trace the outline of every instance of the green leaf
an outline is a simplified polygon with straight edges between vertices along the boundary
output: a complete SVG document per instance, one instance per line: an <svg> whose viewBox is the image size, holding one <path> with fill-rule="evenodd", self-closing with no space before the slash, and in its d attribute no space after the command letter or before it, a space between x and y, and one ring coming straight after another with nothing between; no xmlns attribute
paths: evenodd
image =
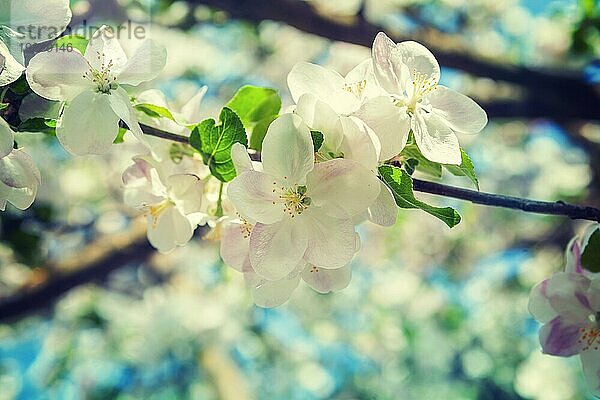
<svg viewBox="0 0 600 400"><path fill-rule="evenodd" d="M277 115L272 115L260 121L254 126L250 139L250 148L258 151L262 151L262 144L267 132L270 125L277 117Z"/></svg>
<svg viewBox="0 0 600 400"><path fill-rule="evenodd" d="M56 120L51 119L37 118L32 118L20 124L17 128L17 132L29 132L33 133L38 132L47 134L52 135L56 135Z"/></svg>
<svg viewBox="0 0 600 400"><path fill-rule="evenodd" d="M409 175L413 175L419 163L419 161L413 158L408 158L410 159L406 159L403 164L402 164Z"/></svg>
<svg viewBox="0 0 600 400"><path fill-rule="evenodd" d="M467 176L479 191L479 182L475 171L474 166L470 158L466 152L461 148L461 165L444 165L445 168L451 173L456 176Z"/></svg>
<svg viewBox="0 0 600 400"><path fill-rule="evenodd" d="M125 128L121 128L123 127L119 128L118 134L117 136L113 142L115 144L119 144L124 142L124 136L127 131L129 131Z"/></svg>
<svg viewBox="0 0 600 400"><path fill-rule="evenodd" d="M588 242L586 246L583 250L581 257L581 263L584 268L589 271L594 272L600 272L600 229L596 229L594 233L590 237Z"/></svg>
<svg viewBox="0 0 600 400"><path fill-rule="evenodd" d="M418 164L411 166L416 170L438 178L442 177L442 165L429 160L423 156L416 144L410 143L405 146L400 155L406 160L411 159L416 160Z"/></svg>
<svg viewBox="0 0 600 400"><path fill-rule="evenodd" d="M2 110L6 109L9 105L10 104L4 103L0 103L0 110Z"/></svg>
<svg viewBox="0 0 600 400"><path fill-rule="evenodd" d="M393 194L396 202L400 208L411 209L420 209L438 218L452 228L458 224L461 220L460 214L452 208L448 207L442 208L431 206L416 199L413 192L413 183L412 179L408 173L399 168L388 165L379 166L379 173L385 184L389 187Z"/></svg>
<svg viewBox="0 0 600 400"><path fill-rule="evenodd" d="M30 88L25 76L26 75L22 75L19 79L10 85L10 90L15 94L20 96L24 95L30 91Z"/></svg>
<svg viewBox="0 0 600 400"><path fill-rule="evenodd" d="M276 90L267 88L247 85L242 87L238 91L226 106L237 114L246 129L250 130L259 122L271 117L278 115L281 109L281 100Z"/></svg>
<svg viewBox="0 0 600 400"><path fill-rule="evenodd" d="M212 174L218 179L223 182L231 181L236 175L236 171L231 156L231 148L233 144L237 142L247 146L248 141L245 129L239 117L230 108L224 107L219 117L220 124L216 124L215 120L209 119L203 121L193 129L190 138L190 144L201 154L205 164L210 168Z"/></svg>
<svg viewBox="0 0 600 400"><path fill-rule="evenodd" d="M55 42L53 48L59 51L71 51L74 49L78 50L84 56L89 40L82 36L78 35L68 35L60 38Z"/></svg>
<svg viewBox="0 0 600 400"><path fill-rule="evenodd" d="M324 141L324 137L321 131L311 131L311 134L315 153L319 151Z"/></svg>
<svg viewBox="0 0 600 400"><path fill-rule="evenodd" d="M171 112L167 108L147 103L142 103L140 104L135 104L134 108L145 113L147 115L153 118L159 118L163 117L175 121L175 119Z"/></svg>

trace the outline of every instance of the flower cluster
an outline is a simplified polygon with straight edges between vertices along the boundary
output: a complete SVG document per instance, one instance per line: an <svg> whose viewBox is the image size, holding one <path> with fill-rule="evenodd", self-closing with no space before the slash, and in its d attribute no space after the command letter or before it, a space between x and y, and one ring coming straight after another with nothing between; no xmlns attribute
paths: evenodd
<svg viewBox="0 0 600 400"><path fill-rule="evenodd" d="M228 220L222 234L221 251L224 261L244 274L257 304L268 308L287 301L301 278L318 292L338 291L348 285L351 275L350 262L361 246L356 226L366 219L386 227L395 223L397 208L393 193L377 176L379 165L399 155L408 142L411 131L422 155L434 163L461 164L461 150L454 132L477 133L488 123L485 112L471 99L438 84L440 69L433 55L422 45L412 42L395 44L382 32L375 39L372 58L363 61L344 77L332 70L310 63L296 64L288 76L288 86L296 104L291 113L282 115L271 124L262 145L262 163L253 166L243 145L236 144L231 152L238 176L228 185L228 198L237 210L237 216ZM322 133L322 142L317 146L311 132Z"/></svg>
<svg viewBox="0 0 600 400"><path fill-rule="evenodd" d="M597 259L599 251L597 247L588 246L593 235L600 235L600 225L596 224L588 228L580 241L576 238L567 246L565 271L558 273L536 285L531 292L529 302L529 309L534 318L544 324L539 334L539 339L545 354L567 357L579 354L586 379L591 390L596 396L600 396L600 276L596 273L591 272L582 265L582 255L586 250L594 252ZM595 270L600 270L596 264Z"/></svg>
<svg viewBox="0 0 600 400"><path fill-rule="evenodd" d="M439 217L433 208L415 200L403 185L411 177L383 176L381 166L393 159L403 163L406 157L398 157L410 141L423 161L456 166L464 162L455 132L477 133L488 122L484 111L468 98L438 84L441 70L432 54L422 45L412 42L394 44L383 32L376 36L371 55L344 77L334 71L311 63L298 63L288 75L288 85L295 105L280 116L281 101L272 89L245 87L224 107L217 124L213 119L202 120L201 101L207 89L203 87L180 112L172 112L165 96L156 89L136 94L134 88L157 77L166 62L166 51L151 40L144 41L129 59L110 28L104 26L74 51L52 51L33 56L25 72L27 84L36 95L57 103L60 110L56 123L56 137L66 150L75 155L106 154L124 126L147 148L123 174L125 202L147 216L149 242L161 252L168 252L191 241L196 226L207 225L213 230L206 237L220 239L224 262L243 273L259 305L270 307L285 303L301 279L321 293L338 290L348 285L351 275L350 263L361 247L357 226L367 220L386 227L395 224L398 207L421 208ZM190 145L170 144L144 135L139 122L182 137ZM35 194L40 175L30 168L28 178L2 180L15 190L27 187L29 201ZM260 151L261 162L251 162L247 147ZM5 160L25 159L19 149L5 155ZM31 204L16 200L14 194L6 199L22 207ZM452 226L458 222L453 214L446 223Z"/></svg>

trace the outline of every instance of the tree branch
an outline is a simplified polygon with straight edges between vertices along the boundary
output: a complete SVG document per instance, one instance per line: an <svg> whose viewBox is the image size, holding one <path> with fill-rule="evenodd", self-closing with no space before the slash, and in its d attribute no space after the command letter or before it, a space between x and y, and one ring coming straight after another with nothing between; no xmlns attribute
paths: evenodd
<svg viewBox="0 0 600 400"><path fill-rule="evenodd" d="M77 286L94 281L105 279L109 273L132 263L142 263L154 254L154 250L146 238L146 223L138 223L129 231L124 233L101 238L86 247L77 255L59 264L46 266L45 270L57 271L57 274L44 283L22 291L12 296L0 300L0 322L5 322L13 320L41 309L50 309L61 296Z"/></svg>
<svg viewBox="0 0 600 400"><path fill-rule="evenodd" d="M413 179L413 189L416 191L464 200L477 204L495 207L499 207L520 210L532 213L567 216L573 219L582 219L600 222L600 209L589 207L569 204L561 201L553 202L546 202L509 196L485 193L446 185L438 183ZM170 133L145 125L141 125L143 132L148 135L171 140L181 143L190 144L187 137ZM260 153L251 153L250 156L255 161L260 161Z"/></svg>
<svg viewBox="0 0 600 400"><path fill-rule="evenodd" d="M600 209L592 207L568 204L562 201L552 202L539 201L516 197L480 192L417 179L413 179L413 189L420 192L464 200L477 204L488 206L520 210L531 213L566 216L572 219L581 219L600 222Z"/></svg>
<svg viewBox="0 0 600 400"><path fill-rule="evenodd" d="M511 83L519 86L524 89L525 94L524 103L533 106L533 110L529 110L525 116L553 118L600 119L600 96L593 87L585 82L580 72L533 69L522 66L516 66L494 62L460 52L447 50L447 39L437 39L433 36L419 37L405 37L391 33L392 39L397 42L408 40L418 40L430 48L443 66L459 69L473 75ZM254 0L250 1L228 0L187 0L192 4L202 4L226 11L235 18L256 22L267 20L280 21L305 32L331 39L370 47L375 36L379 32L387 29L369 22L359 16L350 24L335 21L318 14L308 2L293 0ZM521 102L508 104L513 113ZM507 112L509 108L504 107L501 111Z"/></svg>

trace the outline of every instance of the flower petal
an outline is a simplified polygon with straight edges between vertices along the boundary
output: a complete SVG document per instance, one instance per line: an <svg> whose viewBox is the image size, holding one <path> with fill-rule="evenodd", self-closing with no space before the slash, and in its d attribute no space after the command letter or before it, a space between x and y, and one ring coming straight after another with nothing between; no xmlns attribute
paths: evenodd
<svg viewBox="0 0 600 400"><path fill-rule="evenodd" d="M20 0L16 1L7 1L10 5L10 10L0 13L0 25L8 26L13 28L23 35L22 43L39 43L57 38L67 27L71 19L72 15L69 5L69 0L45 0L41 2L38 0Z"/></svg>
<svg viewBox="0 0 600 400"><path fill-rule="evenodd" d="M1 207L2 211L7 200L17 208L23 210L27 209L33 202L37 193L38 188L41 182L41 178L40 173L31 156L22 150L16 148L7 156L0 160L0 170L2 170L2 179L0 182L0 204L4 205ZM9 178L5 175L7 163L13 166L12 171L19 173L18 177L13 176ZM7 182L12 184L8 186Z"/></svg>
<svg viewBox="0 0 600 400"><path fill-rule="evenodd" d="M440 85L427 96L433 108L433 112L443 119L450 128L457 132L474 134L480 132L487 124L488 120L487 115L483 109L474 101L470 98L449 88Z"/></svg>
<svg viewBox="0 0 600 400"><path fill-rule="evenodd" d="M367 100L355 114L360 119L365 122L370 129L372 129L379 140L381 145L379 160L384 161L394 157L400 153L405 146L408 140L410 129L410 120L405 107L397 107L389 96L380 96L375 98Z"/></svg>
<svg viewBox="0 0 600 400"><path fill-rule="evenodd" d="M263 168L266 173L278 178L284 178L286 182L290 187L293 185L303 185L306 181L307 174L313 169L314 163L314 148L310 131L300 117L294 114L283 114L272 123L269 127L262 146L262 158Z"/></svg>
<svg viewBox="0 0 600 400"><path fill-rule="evenodd" d="M398 50L401 55L403 64L407 66L409 73L415 71L426 76L428 78L432 79L435 83L439 82L440 76L440 68L438 63L433 54L424 46L417 42L411 41L404 41L397 45Z"/></svg>
<svg viewBox="0 0 600 400"><path fill-rule="evenodd" d="M593 395L600 398L600 354L597 349L591 347L590 349L581 353L580 357L583 370L586 381L589 388Z"/></svg>
<svg viewBox="0 0 600 400"><path fill-rule="evenodd" d="M444 121L432 113L427 114L417 111L411 121L411 126L418 148L425 157L431 161L443 164L461 165L461 155L459 142L455 134Z"/></svg>
<svg viewBox="0 0 600 400"><path fill-rule="evenodd" d="M11 128L9 124L2 118L0 118L0 159L6 156L12 152L14 144L14 132Z"/></svg>
<svg viewBox="0 0 600 400"><path fill-rule="evenodd" d="M325 269L310 265L304 269L301 275L302 279L312 288L319 293L328 293L334 291L339 291L347 287L351 281L352 273L351 265L349 264L345 266L337 269Z"/></svg>
<svg viewBox="0 0 600 400"><path fill-rule="evenodd" d="M119 125L119 119L110 106L108 95L86 91L76 97L65 109L61 119L57 126L57 136L60 142L66 150L75 155L98 154L105 154L110 148L118 133Z"/></svg>
<svg viewBox="0 0 600 400"><path fill-rule="evenodd" d="M200 178L193 174L177 174L167 177L167 184L170 196L175 202L180 211L185 215L201 211L204 188L204 184Z"/></svg>
<svg viewBox="0 0 600 400"><path fill-rule="evenodd" d="M383 182L380 182L380 191L378 196L374 203L368 208L368 216L370 221L381 226L392 226L396 223L398 212L398 207L390 190Z"/></svg>
<svg viewBox="0 0 600 400"><path fill-rule="evenodd" d="M203 107L202 101L208 90L208 86L203 86L182 108L178 122L183 125L191 125L200 123L206 116L206 112Z"/></svg>
<svg viewBox="0 0 600 400"><path fill-rule="evenodd" d="M111 64L110 72L121 71L127 62L127 57L122 47L117 38L117 35L111 27L104 25L95 32L89 42L85 52L85 57L91 66L96 70L100 70Z"/></svg>
<svg viewBox="0 0 600 400"><path fill-rule="evenodd" d="M543 326L539 334L540 341L544 353L552 355L567 357L580 353L584 345L581 340L581 334L580 329L585 326L581 324L574 324L569 321L565 321L560 315Z"/></svg>
<svg viewBox="0 0 600 400"><path fill-rule="evenodd" d="M308 176L307 181L308 195L311 199L311 204L316 207L320 207L332 215L340 215L339 210L343 211L342 216L351 217L363 212L374 203L379 194L380 188L380 182L374 174L356 161L341 159L336 159L316 164L314 169Z"/></svg>
<svg viewBox="0 0 600 400"><path fill-rule="evenodd" d="M73 52L60 51L44 52L36 54L30 61L26 73L27 80L32 90L40 96L50 100L66 101L74 98L81 93L89 89L91 91L93 87L92 82L83 76L88 72L89 68L85 59L78 51L74 50Z"/></svg>
<svg viewBox="0 0 600 400"><path fill-rule="evenodd" d="M590 288L591 281L583 275L575 273L556 273L548 281L545 291L547 297L553 309L562 317L574 321L588 321L589 315L595 312L592 308L590 301L587 296L588 289Z"/></svg>
<svg viewBox="0 0 600 400"><path fill-rule="evenodd" d="M8 155L0 159L0 181L9 187L17 189L28 188L39 185L41 182L41 178L40 173L31 156L26 153L22 150L15 149Z"/></svg>
<svg viewBox="0 0 600 400"><path fill-rule="evenodd" d="M546 279L533 287L530 293L528 308L531 315L537 320L542 323L547 323L553 319L559 314L552 308L548 297L547 286L550 279Z"/></svg>
<svg viewBox="0 0 600 400"><path fill-rule="evenodd" d="M385 33L379 32L374 41L372 48L373 72L380 86L389 94L400 94L403 80L408 78L407 74L408 72L404 66L401 53L398 51L397 46Z"/></svg>
<svg viewBox="0 0 600 400"><path fill-rule="evenodd" d="M150 148L148 141L146 139L138 121L136 112L131 104L129 96L125 90L121 87L116 90L112 91L109 96L109 102L112 109L119 118L124 121L127 126L137 140L148 148Z"/></svg>
<svg viewBox="0 0 600 400"><path fill-rule="evenodd" d="M295 65L288 75L287 80L288 86L293 99L297 103L302 95L308 93L312 94L318 99L330 105L337 114L349 114L355 111L360 105L360 100L353 94L345 90L345 81L343 77L335 71L315 64L302 62Z"/></svg>
<svg viewBox="0 0 600 400"><path fill-rule="evenodd" d="M308 93L301 96L296 107L295 113L301 117L311 130L320 131L324 137L322 148L333 152L337 152L343 139L343 132L337 127L337 123L339 116L329 105L319 100L313 95Z"/></svg>
<svg viewBox="0 0 600 400"><path fill-rule="evenodd" d="M345 77L345 81L347 85L355 85L359 83L364 87L358 91L362 99L375 97L384 93L377 83L373 69L373 62L372 58L366 59L351 70Z"/></svg>
<svg viewBox="0 0 600 400"><path fill-rule="evenodd" d="M25 68L10 52L7 46L0 40L0 57L3 61L1 70L0 75L0 86L6 86L16 81L22 74Z"/></svg>
<svg viewBox="0 0 600 400"><path fill-rule="evenodd" d="M363 121L355 117L340 117L339 124L343 133L343 140L341 146L341 150L345 159L353 160L361 164L366 168L373 171L377 169L378 163L378 151L374 142L379 140L371 130L367 127Z"/></svg>
<svg viewBox="0 0 600 400"><path fill-rule="evenodd" d="M566 263L565 268L565 272L578 273L583 273L583 269L581 263L581 249L578 242L578 237L574 237L567 246L565 254Z"/></svg>
<svg viewBox="0 0 600 400"><path fill-rule="evenodd" d="M333 269L340 268L347 264L352 258L356 252L357 241L354 226L350 219L336 218L330 216L321 210L311 207L306 214L306 223L309 227L308 247L303 258L309 263L327 269Z"/></svg>
<svg viewBox="0 0 600 400"><path fill-rule="evenodd" d="M250 171L254 171L254 168L246 147L242 144L238 142L233 144L231 151L231 157L235 167L237 175L241 175L242 173Z"/></svg>
<svg viewBox="0 0 600 400"><path fill-rule="evenodd" d="M298 220L286 219L275 224L265 225L257 223L252 231L250 238L250 259L252 267L259 275L268 280L278 280L283 278L295 269L301 260L306 250L308 241L305 225Z"/></svg>
<svg viewBox="0 0 600 400"><path fill-rule="evenodd" d="M223 260L226 264L239 271L243 272L244 265L249 261L249 251L251 226L240 221L231 221L225 223L222 233L220 247L220 253Z"/></svg>
<svg viewBox="0 0 600 400"><path fill-rule="evenodd" d="M178 246L183 246L192 238L194 229L188 219L183 215L179 211L176 207L169 207L164 211L155 219L150 215L148 217L148 230L147 235L150 242L159 252L164 253L170 252Z"/></svg>
<svg viewBox="0 0 600 400"><path fill-rule="evenodd" d="M260 277L253 271L245 272L245 279L252 287L252 296L254 301L257 306L265 308L271 308L279 306L287 302L298 285L300 279L297 273L292 272L287 276L279 280L274 281L270 281Z"/></svg>
<svg viewBox="0 0 600 400"><path fill-rule="evenodd" d="M281 220L284 216L283 207L277 194L273 192L274 182L273 178L267 174L261 172L249 171L237 176L228 186L228 197L243 217L249 217L253 220L266 224L272 224Z"/></svg>
<svg viewBox="0 0 600 400"><path fill-rule="evenodd" d="M165 48L152 40L146 39L118 73L118 83L137 86L143 82L147 82L156 78L162 71L166 65L167 53Z"/></svg>

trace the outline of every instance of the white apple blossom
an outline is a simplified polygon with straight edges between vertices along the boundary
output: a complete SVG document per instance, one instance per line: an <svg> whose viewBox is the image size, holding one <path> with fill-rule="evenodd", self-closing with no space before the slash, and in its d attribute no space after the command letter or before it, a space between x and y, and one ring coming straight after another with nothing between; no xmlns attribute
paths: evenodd
<svg viewBox="0 0 600 400"><path fill-rule="evenodd" d="M120 44L108 27L104 26L94 34L88 45L84 56L78 51L55 51L40 53L33 57L26 72L28 82L34 92L47 99L66 102L66 106L58 123L57 136L64 148L71 153L77 155L107 153L118 133L120 120L124 121L139 141L145 142L128 94L121 85L130 85L135 86L155 78L164 67L166 60L166 50L148 39L143 42L132 57L128 59Z"/></svg>
<svg viewBox="0 0 600 400"><path fill-rule="evenodd" d="M69 0L1 0L0 5L0 58L3 62L0 69L0 86L5 86L17 80L25 69L23 51L29 45L55 39L67 28L72 16L69 6Z"/></svg>
<svg viewBox="0 0 600 400"><path fill-rule="evenodd" d="M329 105L339 115L349 115L357 111L365 99L378 95L380 90L376 83L373 73L371 58L360 63L344 77L334 70L315 64L303 62L294 65L287 78L288 87L295 102L299 102L301 96L308 93L312 95L317 99Z"/></svg>
<svg viewBox="0 0 600 400"><path fill-rule="evenodd" d="M22 210L27 209L34 201L41 179L40 173L33 160L23 149L13 149L14 139L14 133L7 122L0 117L0 210L4 212L7 202Z"/></svg>
<svg viewBox="0 0 600 400"><path fill-rule="evenodd" d="M303 261L330 269L340 268L348 263L356 252L356 234L352 218L366 210L376 200L380 190L378 179L358 163L350 160L338 159L315 164L313 145L309 129L298 115L284 114L274 121L269 128L263 144L262 155L262 172L250 170L241 173L229 184L228 191L229 198L242 217L256 221L250 236L250 262L253 270L266 279L278 280L292 272Z"/></svg>
<svg viewBox="0 0 600 400"><path fill-rule="evenodd" d="M352 274L350 264L336 269L326 269L302 262L289 274L277 280L268 280L257 274L252 267L250 261L250 238L254 225L243 218L234 218L225 222L222 232L221 241L221 256L226 264L244 274L244 279L250 288L254 302L259 306L267 308L279 306L288 301L301 279L319 293L327 293L344 289L350 282ZM355 243L359 244L358 238Z"/></svg>
<svg viewBox="0 0 600 400"><path fill-rule="evenodd" d="M587 382L595 396L600 396L600 275L588 272L582 268L580 258L589 238L600 226L596 224L588 229L581 245L576 240L570 243L567 250L567 263L565 272L559 272L535 286L531 291L529 303L529 310L534 317L544 325L540 331L539 337L544 353L552 355L567 357L579 354Z"/></svg>
<svg viewBox="0 0 600 400"><path fill-rule="evenodd" d="M355 161L361 164L366 168L376 173L378 165L379 154L381 147L378 138L366 124L356 117L339 115L326 103L318 99L313 94L307 93L299 97L295 113L302 117L304 121L311 129L322 133L324 140L322 146L316 154L316 161L325 161L337 158L343 158ZM364 217L379 225L390 226L395 224L398 211L394 198L388 187L380 181L380 193L377 199L368 209Z"/></svg>
<svg viewBox="0 0 600 400"><path fill-rule="evenodd" d="M149 156L134 157L134 164L123 173L123 181L125 185L124 199L126 204L146 212L148 224L148 239L153 246L163 253L167 253L179 246L185 245L192 237L195 229L203 217L202 207L204 187L204 183L198 176L188 173L179 173L171 174L161 169L161 164Z"/></svg>
<svg viewBox="0 0 600 400"><path fill-rule="evenodd" d="M484 110L471 99L447 87L439 85L440 69L437 61L431 52L419 43L409 41L396 44L383 33L379 33L375 39L372 50L373 71L379 85L387 93L366 100L355 114L371 127L379 138L381 143L380 160L387 160L399 154L407 143L411 129L417 145L424 156L432 161L444 164L461 164L460 148L456 133L476 133L482 130L487 123L487 116Z"/></svg>

